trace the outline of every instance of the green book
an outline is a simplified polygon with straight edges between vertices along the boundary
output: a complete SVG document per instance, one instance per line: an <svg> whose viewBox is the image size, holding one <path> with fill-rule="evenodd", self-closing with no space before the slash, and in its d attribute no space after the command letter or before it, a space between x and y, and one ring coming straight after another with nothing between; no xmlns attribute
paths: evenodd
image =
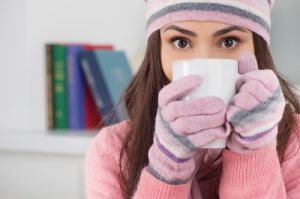
<svg viewBox="0 0 300 199"><path fill-rule="evenodd" d="M53 85L54 117L54 128L57 129L67 129L68 127L68 114L67 116L68 110L68 106L67 101L68 103L67 94L67 69L66 54L66 50L65 46L57 44L55 44L52 48L52 52L53 74Z"/></svg>
<svg viewBox="0 0 300 199"><path fill-rule="evenodd" d="M54 124L53 107L53 80L52 78L53 76L52 52L52 46L51 44L47 44L46 47L46 64L47 74L46 72L47 80L47 109L48 125L48 129L52 129L54 128Z"/></svg>

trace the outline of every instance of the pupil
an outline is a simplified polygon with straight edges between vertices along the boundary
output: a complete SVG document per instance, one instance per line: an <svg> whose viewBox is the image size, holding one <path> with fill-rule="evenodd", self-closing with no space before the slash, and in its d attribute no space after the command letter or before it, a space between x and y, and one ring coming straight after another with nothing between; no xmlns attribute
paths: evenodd
<svg viewBox="0 0 300 199"><path fill-rule="evenodd" d="M226 40L225 43L226 48L227 47L231 47L233 44L233 40Z"/></svg>
<svg viewBox="0 0 300 199"><path fill-rule="evenodd" d="M179 43L179 47L184 48L186 46L186 42L184 40L180 40Z"/></svg>

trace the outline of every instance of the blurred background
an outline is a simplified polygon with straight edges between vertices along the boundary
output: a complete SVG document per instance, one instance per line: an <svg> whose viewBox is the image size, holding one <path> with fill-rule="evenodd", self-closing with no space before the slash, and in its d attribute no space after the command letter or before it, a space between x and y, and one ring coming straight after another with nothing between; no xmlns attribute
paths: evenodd
<svg viewBox="0 0 300 199"><path fill-rule="evenodd" d="M49 43L92 43L113 45L116 50L121 50L126 53L132 72L136 72L143 56L146 44L144 16L145 5L143 0L117 1L89 0L0 0L0 199L85 199L83 176L84 155L93 135L82 133L51 133L48 127L47 110L47 75L45 45ZM300 25L300 1L294 0L290 1L277 1L273 10L272 20L271 49L276 64L280 72L289 80L297 86L300 86Z"/></svg>

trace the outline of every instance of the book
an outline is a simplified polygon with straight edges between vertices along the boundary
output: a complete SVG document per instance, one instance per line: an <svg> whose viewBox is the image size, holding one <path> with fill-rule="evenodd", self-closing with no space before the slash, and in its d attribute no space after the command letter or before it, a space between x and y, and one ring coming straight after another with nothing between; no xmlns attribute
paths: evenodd
<svg viewBox="0 0 300 199"><path fill-rule="evenodd" d="M84 104L85 102L84 109L84 114L85 128L88 129L99 129L104 126L103 125L102 119L100 114L101 114L98 110L94 99L93 98L91 90L88 85L88 83L85 77L84 78ZM91 51L96 49L100 50L113 50L113 46L111 45L95 45L85 44L83 47L85 51Z"/></svg>
<svg viewBox="0 0 300 199"><path fill-rule="evenodd" d="M113 50L113 46L109 44L106 45L102 44L103 45L99 44L84 44L84 50L88 51L97 50L106 50L110 51Z"/></svg>
<svg viewBox="0 0 300 199"><path fill-rule="evenodd" d="M82 49L82 45L76 45L69 44L71 45L66 45L67 55L67 61L68 83L68 119L69 129L84 129L85 127L84 116L84 87L83 76L78 57L79 54Z"/></svg>
<svg viewBox="0 0 300 199"><path fill-rule="evenodd" d="M105 126L109 125L113 123L110 119L107 119L112 112L113 108L113 106L111 98L105 85L104 79L101 72L100 71L95 55L94 56L94 51L82 51L79 56L84 75L92 92L92 95L98 110L100 112L102 120L103 125Z"/></svg>
<svg viewBox="0 0 300 199"><path fill-rule="evenodd" d="M54 124L53 107L53 85L52 83L53 79L52 72L53 74L52 61L52 46L51 44L47 44L46 47L46 69L47 87L47 121L48 129L52 129L54 128Z"/></svg>
<svg viewBox="0 0 300 199"><path fill-rule="evenodd" d="M84 79L84 117L85 129L99 129L103 126L102 123L102 119L101 114L98 110L95 102L92 95L92 92L88 85L87 80Z"/></svg>
<svg viewBox="0 0 300 199"><path fill-rule="evenodd" d="M53 75L53 99L54 121L54 128L59 129L67 129L68 127L68 107L67 102L68 104L67 94L68 96L67 87L67 79L66 48L62 45L58 44L54 44L52 47L52 53Z"/></svg>
<svg viewBox="0 0 300 199"><path fill-rule="evenodd" d="M124 105L121 102L120 98L132 77L132 72L125 54L123 51L101 51L97 50L94 51L97 63L100 73L104 79L104 87L106 88L111 99L112 105L114 106L113 111L118 121L123 120L127 118Z"/></svg>

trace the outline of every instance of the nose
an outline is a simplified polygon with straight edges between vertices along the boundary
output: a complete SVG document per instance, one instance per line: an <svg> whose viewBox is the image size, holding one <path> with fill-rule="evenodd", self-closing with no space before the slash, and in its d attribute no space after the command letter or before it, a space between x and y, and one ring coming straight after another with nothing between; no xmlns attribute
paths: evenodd
<svg viewBox="0 0 300 199"><path fill-rule="evenodd" d="M215 49L214 51L210 44L203 44L201 45L200 45L198 49L197 49L195 53L196 53L195 56L197 58L217 58L217 53L216 55Z"/></svg>

